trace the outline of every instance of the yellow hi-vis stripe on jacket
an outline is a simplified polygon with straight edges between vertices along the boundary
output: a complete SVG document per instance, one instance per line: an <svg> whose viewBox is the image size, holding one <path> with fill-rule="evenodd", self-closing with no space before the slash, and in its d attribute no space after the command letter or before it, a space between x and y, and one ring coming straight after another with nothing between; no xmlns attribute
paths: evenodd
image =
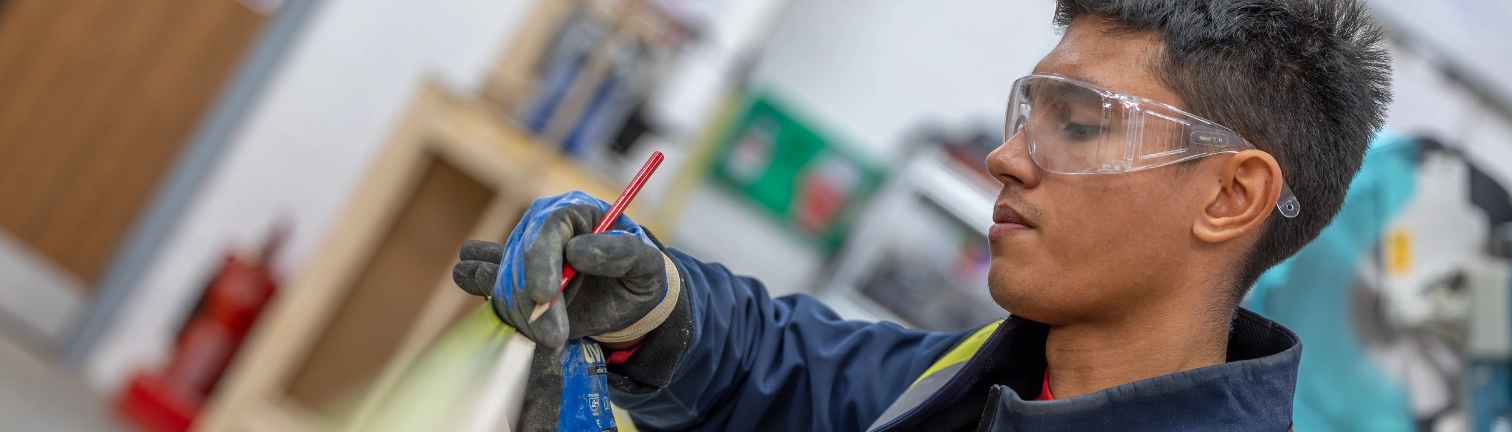
<svg viewBox="0 0 1512 432"><path fill-rule="evenodd" d="M979 329L961 342L954 348L943 356L928 368L912 383L911 387L931 375L941 370L968 360L974 355L1003 321L999 321L989 324Z"/></svg>
<svg viewBox="0 0 1512 432"><path fill-rule="evenodd" d="M1002 320L986 325L974 332L941 357L921 374L884 412L868 429L874 429L902 415L910 409L919 404L950 380L954 374L958 372L966 361L971 359L1003 322Z"/></svg>

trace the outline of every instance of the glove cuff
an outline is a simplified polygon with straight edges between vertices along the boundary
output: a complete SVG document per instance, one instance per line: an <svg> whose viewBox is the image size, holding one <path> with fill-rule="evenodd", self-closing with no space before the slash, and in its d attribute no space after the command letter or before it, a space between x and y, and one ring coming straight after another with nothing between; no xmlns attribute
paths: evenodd
<svg viewBox="0 0 1512 432"><path fill-rule="evenodd" d="M623 329L599 335L593 336L593 339L603 343L614 343L631 341L640 338L661 325L675 308L680 291L681 279L675 264L666 254L662 253L666 272L667 288L662 300L645 316L633 324Z"/></svg>

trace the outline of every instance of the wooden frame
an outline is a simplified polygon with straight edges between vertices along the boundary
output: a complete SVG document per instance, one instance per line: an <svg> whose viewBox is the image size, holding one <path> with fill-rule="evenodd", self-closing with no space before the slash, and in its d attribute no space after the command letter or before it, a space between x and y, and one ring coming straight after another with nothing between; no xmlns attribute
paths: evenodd
<svg viewBox="0 0 1512 432"><path fill-rule="evenodd" d="M499 120L482 102L453 99L433 84L425 86L341 220L335 225L321 250L276 298L241 351L196 425L199 430L274 431L330 430L362 422L377 401L373 395L382 395L431 340L470 302L478 301L455 287L448 271L436 275L434 289L380 374L347 419L331 419L288 397L287 385L313 350L336 309L347 296L347 288L361 272L432 160L443 160L493 191L493 196L467 238L503 240L525 207L536 197L580 189L610 201L619 191L558 157L550 146L536 144L520 130Z"/></svg>

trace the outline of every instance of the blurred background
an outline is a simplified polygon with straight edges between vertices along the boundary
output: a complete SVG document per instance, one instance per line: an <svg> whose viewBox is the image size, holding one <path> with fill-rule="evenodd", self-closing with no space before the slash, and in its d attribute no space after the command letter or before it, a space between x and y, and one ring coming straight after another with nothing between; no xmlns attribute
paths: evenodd
<svg viewBox="0 0 1512 432"><path fill-rule="evenodd" d="M1057 43L1052 1L748 0L0 0L0 430L289 430L365 429L427 351L479 305L449 281L458 246L467 239L502 240L532 198L578 189L610 201L652 150L668 159L628 213L670 245L760 279L774 295L808 292L846 316L938 330L964 330L1005 316L986 293L987 229L996 186L980 162L999 142L1008 87ZM1505 0L1367 0L1390 37L1396 98L1339 219L1311 247L1264 276L1244 305L1296 329L1306 345L1296 401L1297 425L1309 431L1512 431L1512 332L1509 263L1512 210L1512 3Z"/></svg>

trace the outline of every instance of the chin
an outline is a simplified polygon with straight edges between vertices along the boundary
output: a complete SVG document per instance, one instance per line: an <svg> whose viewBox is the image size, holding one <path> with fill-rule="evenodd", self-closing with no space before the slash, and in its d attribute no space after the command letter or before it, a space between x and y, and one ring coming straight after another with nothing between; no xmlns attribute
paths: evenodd
<svg viewBox="0 0 1512 432"><path fill-rule="evenodd" d="M1048 272L1037 272L1033 269L1020 267L1025 263L1019 262L1014 263L996 258L989 270L988 289L991 296L999 306L1016 316L1043 323L1054 323L1067 312L1064 308L1068 299L1075 296L1065 291L1065 277L1057 277Z"/></svg>
<svg viewBox="0 0 1512 432"><path fill-rule="evenodd" d="M995 262L990 271L988 281L988 289L991 296L998 305L1014 315L1025 316L1024 312L1036 309L1035 304L1040 302L1036 301L1041 295L1040 291L1029 287L1033 285L1012 276Z"/></svg>

